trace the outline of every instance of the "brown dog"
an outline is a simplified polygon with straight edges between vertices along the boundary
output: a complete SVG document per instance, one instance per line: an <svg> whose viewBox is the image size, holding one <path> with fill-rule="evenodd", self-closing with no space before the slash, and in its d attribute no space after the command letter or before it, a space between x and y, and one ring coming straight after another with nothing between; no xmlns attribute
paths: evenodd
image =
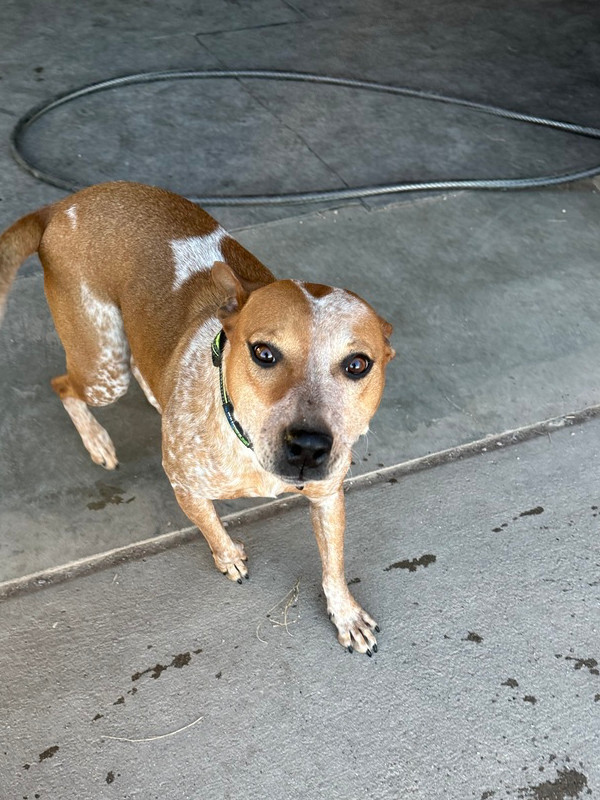
<svg viewBox="0 0 600 800"><path fill-rule="evenodd" d="M372 618L358 605L347 588L343 568L344 504L342 482L350 463L353 443L366 431L383 393L385 365L395 355L388 341L392 328L364 301L349 291L291 280L278 280L198 206L175 194L140 184L117 182L92 187L22 218L0 237L0 312L13 277L24 259L37 250L44 269L46 296L66 354L67 373L51 381L94 461L111 470L118 464L112 440L87 407L111 404L127 391L131 371L163 418L163 464L182 509L207 538L217 568L237 582L248 575L243 545L230 539L214 509L212 499L300 492L308 497L323 568L323 584L328 610L343 646L370 654L377 649Z"/></svg>

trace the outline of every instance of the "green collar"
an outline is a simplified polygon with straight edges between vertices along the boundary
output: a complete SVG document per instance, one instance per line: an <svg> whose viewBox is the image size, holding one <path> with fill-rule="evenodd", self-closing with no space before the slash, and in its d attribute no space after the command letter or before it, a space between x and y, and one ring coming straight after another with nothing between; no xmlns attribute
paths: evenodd
<svg viewBox="0 0 600 800"><path fill-rule="evenodd" d="M230 426L238 438L247 448L252 449L252 443L245 434L241 426L233 416L234 408L226 389L223 371L223 352L227 339L225 332L222 328L214 339L211 346L212 362L214 366L219 368L219 375L220 391L223 409L228 422Z"/></svg>

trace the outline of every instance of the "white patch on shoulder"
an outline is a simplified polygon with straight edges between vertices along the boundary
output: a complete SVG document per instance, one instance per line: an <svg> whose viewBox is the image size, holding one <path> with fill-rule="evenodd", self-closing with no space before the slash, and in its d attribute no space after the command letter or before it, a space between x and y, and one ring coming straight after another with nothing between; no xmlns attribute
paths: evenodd
<svg viewBox="0 0 600 800"><path fill-rule="evenodd" d="M210 270L215 262L224 260L220 245L227 232L219 226L212 233L202 236L189 237L171 241L171 247L174 258L174 272L173 289L177 290L191 277L198 272Z"/></svg>
<svg viewBox="0 0 600 800"><path fill-rule="evenodd" d="M76 205L72 205L67 209L65 213L69 217L72 229L75 231L77 227L77 214Z"/></svg>

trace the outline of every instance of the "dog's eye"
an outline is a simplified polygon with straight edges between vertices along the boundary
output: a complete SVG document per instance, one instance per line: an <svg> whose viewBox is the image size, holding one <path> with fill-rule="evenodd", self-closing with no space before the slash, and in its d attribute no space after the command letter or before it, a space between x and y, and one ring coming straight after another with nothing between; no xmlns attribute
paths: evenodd
<svg viewBox="0 0 600 800"><path fill-rule="evenodd" d="M365 354L352 354L351 356L347 357L343 363L344 370L349 377L354 378L359 378L365 376L369 371L373 363Z"/></svg>
<svg viewBox="0 0 600 800"><path fill-rule="evenodd" d="M255 362L261 366L265 366L267 367L272 366L277 362L277 358L273 350L269 345L262 343L258 343L250 346L251 354Z"/></svg>

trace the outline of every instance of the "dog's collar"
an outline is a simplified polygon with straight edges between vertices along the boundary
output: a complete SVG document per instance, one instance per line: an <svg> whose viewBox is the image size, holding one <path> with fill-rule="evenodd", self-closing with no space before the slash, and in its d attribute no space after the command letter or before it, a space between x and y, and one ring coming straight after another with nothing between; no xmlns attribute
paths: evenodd
<svg viewBox="0 0 600 800"><path fill-rule="evenodd" d="M252 449L252 443L245 434L241 426L233 416L234 408L226 389L223 371L223 352L227 339L225 332L222 328L214 339L211 346L212 362L214 366L219 368L219 380L222 405L225 415L230 426L238 438L247 448Z"/></svg>

